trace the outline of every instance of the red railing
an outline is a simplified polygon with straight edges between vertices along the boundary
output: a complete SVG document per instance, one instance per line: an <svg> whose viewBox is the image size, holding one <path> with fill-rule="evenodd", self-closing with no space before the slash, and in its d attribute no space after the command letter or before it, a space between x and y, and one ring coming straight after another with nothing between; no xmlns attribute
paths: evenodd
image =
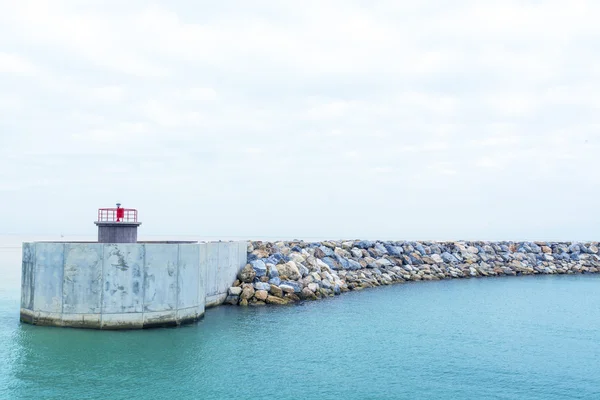
<svg viewBox="0 0 600 400"><path fill-rule="evenodd" d="M98 211L98 217L97 221L102 222L137 222L137 209L117 208L99 208Z"/></svg>

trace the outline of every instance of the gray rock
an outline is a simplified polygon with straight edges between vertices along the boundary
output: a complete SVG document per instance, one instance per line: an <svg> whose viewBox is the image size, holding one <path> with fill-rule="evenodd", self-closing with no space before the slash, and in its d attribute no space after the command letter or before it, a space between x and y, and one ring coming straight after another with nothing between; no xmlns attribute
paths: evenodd
<svg viewBox="0 0 600 400"><path fill-rule="evenodd" d="M376 243L373 247L373 251L380 257L387 254L388 253L385 247L385 246L380 243Z"/></svg>
<svg viewBox="0 0 600 400"><path fill-rule="evenodd" d="M292 287L294 291L294 293L300 293L302 289L302 287L298 282L292 281L282 281L280 286L279 287L284 291L283 287L286 286Z"/></svg>
<svg viewBox="0 0 600 400"><path fill-rule="evenodd" d="M335 253L334 252L331 248L324 246L320 246L319 249L324 253L326 257L333 257Z"/></svg>
<svg viewBox="0 0 600 400"><path fill-rule="evenodd" d="M242 292L242 288L240 287L230 287L228 290L229 295L235 296L239 296Z"/></svg>
<svg viewBox="0 0 600 400"><path fill-rule="evenodd" d="M310 272L308 268L301 264L297 266L302 277L308 276Z"/></svg>
<svg viewBox="0 0 600 400"><path fill-rule="evenodd" d="M334 270L339 268L339 266L333 259L329 257L326 257L322 259L322 263L323 262L330 268Z"/></svg>
<svg viewBox="0 0 600 400"><path fill-rule="evenodd" d="M266 276L267 270L267 268L265 262L261 260L255 260L250 262L250 264L256 273L256 277L259 277Z"/></svg>
<svg viewBox="0 0 600 400"><path fill-rule="evenodd" d="M266 290L257 290L254 295L257 300L264 301L267 299L268 295L268 291Z"/></svg>
<svg viewBox="0 0 600 400"><path fill-rule="evenodd" d="M266 282L255 282L254 285L255 290L264 290L268 291L270 288L270 284Z"/></svg>
<svg viewBox="0 0 600 400"><path fill-rule="evenodd" d="M325 288L326 289L333 289L333 284L328 280L330 279L325 279L321 281L321 287Z"/></svg>
<svg viewBox="0 0 600 400"><path fill-rule="evenodd" d="M572 253L579 253L581 250L581 248L579 244L577 243L573 243L568 247L568 251Z"/></svg>
<svg viewBox="0 0 600 400"><path fill-rule="evenodd" d="M277 268L279 275L280 276L284 276L288 278L288 279L295 280L301 279L302 276L295 262L291 261L287 262L288 263L278 265Z"/></svg>
<svg viewBox="0 0 600 400"><path fill-rule="evenodd" d="M431 258L435 263L439 264L443 263L443 260L441 256L437 254L431 254Z"/></svg>
<svg viewBox="0 0 600 400"><path fill-rule="evenodd" d="M362 268L361 264L356 261L352 260L353 259L348 259L347 262L348 262L348 266L347 269L352 270L357 270L362 269Z"/></svg>
<svg viewBox="0 0 600 400"><path fill-rule="evenodd" d="M246 285L242 290L242 292L240 296L241 299L249 300L250 299L254 296L255 291L251 285Z"/></svg>
<svg viewBox="0 0 600 400"><path fill-rule="evenodd" d="M275 264L269 264L271 263L267 264L268 276L270 278L274 278L279 276L279 273Z"/></svg>
<svg viewBox="0 0 600 400"><path fill-rule="evenodd" d="M256 272L251 265L252 264L247 264L240 272L238 275L239 280L243 282L248 283L253 282L253 281L256 276Z"/></svg>
<svg viewBox="0 0 600 400"><path fill-rule="evenodd" d="M442 253L441 257L444 263L458 263L459 261L455 256L447 252L443 252L445 253Z"/></svg>
<svg viewBox="0 0 600 400"><path fill-rule="evenodd" d="M401 256L403 251L401 247L394 246L392 245L387 245L386 243L385 248L387 250L388 254L394 257L399 257Z"/></svg>
<svg viewBox="0 0 600 400"><path fill-rule="evenodd" d="M393 266L393 263L387 259L385 258L381 258L376 261L376 265L386 267Z"/></svg>
<svg viewBox="0 0 600 400"><path fill-rule="evenodd" d="M422 244L416 244L418 245L414 246L415 248L422 256L427 255L427 253L425 249Z"/></svg>
<svg viewBox="0 0 600 400"><path fill-rule="evenodd" d="M283 291L279 287L275 285L271 285L270 288L270 293L275 296L279 297L283 297Z"/></svg>
<svg viewBox="0 0 600 400"><path fill-rule="evenodd" d="M353 248L351 251L352 256L359 259L363 257L363 255L362 250L361 250L357 248Z"/></svg>
<svg viewBox="0 0 600 400"><path fill-rule="evenodd" d="M336 254L335 256L337 263L338 265L339 263L340 268L344 269L348 269L349 265L348 259L347 259ZM331 269L335 269L337 268L333 268Z"/></svg>
<svg viewBox="0 0 600 400"><path fill-rule="evenodd" d="M288 256L285 256L280 253L275 253L265 259L265 263L269 264L268 263L276 265L282 263L284 263L290 260Z"/></svg>
<svg viewBox="0 0 600 400"><path fill-rule="evenodd" d="M312 291L308 288L303 288L301 294L302 298L303 298L307 300L316 300L317 298L317 297L313 291Z"/></svg>
<svg viewBox="0 0 600 400"><path fill-rule="evenodd" d="M374 243L371 241L359 241L355 246L361 249L368 249L374 246Z"/></svg>
<svg viewBox="0 0 600 400"><path fill-rule="evenodd" d="M281 282L281 279L278 277L273 277L275 278L271 278L268 282L269 284L278 286Z"/></svg>

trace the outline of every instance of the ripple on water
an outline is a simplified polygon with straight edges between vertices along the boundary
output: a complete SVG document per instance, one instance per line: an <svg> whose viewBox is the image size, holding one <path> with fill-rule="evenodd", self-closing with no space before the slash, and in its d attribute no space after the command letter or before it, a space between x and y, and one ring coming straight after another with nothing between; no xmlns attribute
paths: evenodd
<svg viewBox="0 0 600 400"><path fill-rule="evenodd" d="M88 398L203 399L274 397L281 399L313 398L326 399L483 399L600 399L600 378L597 373L600 366L600 305L599 275L460 280L407 284L349 293L335 298L296 306L253 309L222 307L210 310L199 324L184 328L123 332L102 332L27 326L18 324L18 291L0 297L0 398L15 399L43 398L82 399Z"/></svg>

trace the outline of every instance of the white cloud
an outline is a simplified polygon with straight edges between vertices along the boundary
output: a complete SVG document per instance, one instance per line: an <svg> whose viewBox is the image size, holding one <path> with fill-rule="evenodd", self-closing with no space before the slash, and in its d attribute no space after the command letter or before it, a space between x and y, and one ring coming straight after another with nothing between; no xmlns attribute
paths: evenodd
<svg viewBox="0 0 600 400"><path fill-rule="evenodd" d="M23 57L15 54L0 52L0 74L8 74L22 76L36 76L39 72L37 67Z"/></svg>
<svg viewBox="0 0 600 400"><path fill-rule="evenodd" d="M81 198L74 211L84 214L104 197L120 197L158 216L166 198L183 217L145 228L156 232L205 233L224 232L232 235L307 236L348 236L476 237L515 232L515 226L536 226L526 232L533 237L555 235L567 239L593 235L600 217L576 217L566 230L559 220L573 209L591 209L599 185L597 153L600 148L600 76L598 47L600 3L588 0L529 2L510 0L495 3L463 0L452 2L383 0L369 3L343 0L306 0L301 6L270 0L250 4L244 1L199 3L188 0L115 2L0 0L0 193L0 207L32 207L42 196L48 207L60 205L65 198ZM87 222L55 218L45 225L60 225L62 230L88 230ZM556 212L552 219L534 206L541 201ZM487 220L494 231L484 233L474 220ZM348 215L356 216L354 230L342 229ZM17 222L11 215L0 216L0 228ZM445 213L398 212L402 210L453 210ZM30 230L35 230L42 215L31 215ZM443 221L423 221L423 215L438 215ZM315 226L315 214L328 224ZM217 216L232 213L229 221ZM533 212L523 214L523 203Z"/></svg>

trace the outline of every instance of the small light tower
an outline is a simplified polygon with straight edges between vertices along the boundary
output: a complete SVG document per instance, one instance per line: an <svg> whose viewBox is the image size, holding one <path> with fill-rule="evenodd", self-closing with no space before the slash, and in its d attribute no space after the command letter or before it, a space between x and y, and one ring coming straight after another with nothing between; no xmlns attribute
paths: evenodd
<svg viewBox="0 0 600 400"><path fill-rule="evenodd" d="M116 203L116 208L102 208L98 209L98 219L94 222L98 227L98 243L137 243L137 229L142 224L138 220L137 209L132 209L122 208L120 203Z"/></svg>

